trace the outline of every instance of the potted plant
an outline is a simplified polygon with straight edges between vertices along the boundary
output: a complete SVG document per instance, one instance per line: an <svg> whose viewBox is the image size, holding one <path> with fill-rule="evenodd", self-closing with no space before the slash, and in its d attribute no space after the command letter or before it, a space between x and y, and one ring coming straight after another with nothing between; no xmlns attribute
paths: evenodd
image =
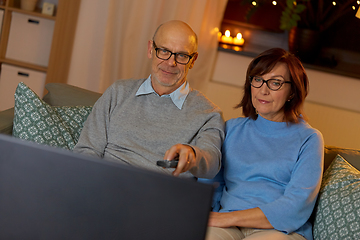
<svg viewBox="0 0 360 240"><path fill-rule="evenodd" d="M304 62L311 62L315 60L321 49L320 42L322 33L335 23L340 17L354 10L351 5L356 6L357 4L355 0L346 0L326 1L322 0L312 1L306 0L300 1L286 0L280 21L280 28L289 31L289 50L297 54Z"/></svg>
<svg viewBox="0 0 360 240"><path fill-rule="evenodd" d="M276 2L282 9L282 11L279 24L281 29L289 32L289 50L298 54L301 59L310 63L315 58L320 48L319 44L321 37L321 33L331 26L341 17L349 12L354 11L354 16L355 14L354 8L359 6L359 1L353 0L310 0L276 0ZM257 8L269 0L255 0L257 5L251 4L254 0L242 0L242 3L249 4L250 8L247 15L248 20Z"/></svg>
<svg viewBox="0 0 360 240"><path fill-rule="evenodd" d="M298 26L303 28L307 28L315 30L323 31L327 29L342 16L356 9L351 8L357 6L359 1L353 0L339 0L333 1L325 0L327 1L321 0L312 1L308 0L297 1L291 0L280 0L279 3L283 6L283 10L282 15L280 21L280 28L284 30L290 30L294 27Z"/></svg>

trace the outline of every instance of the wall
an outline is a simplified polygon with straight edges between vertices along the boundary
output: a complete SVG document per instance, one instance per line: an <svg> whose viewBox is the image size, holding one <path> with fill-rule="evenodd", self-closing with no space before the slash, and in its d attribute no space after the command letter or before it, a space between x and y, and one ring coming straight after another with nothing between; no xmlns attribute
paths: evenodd
<svg viewBox="0 0 360 240"><path fill-rule="evenodd" d="M360 149L360 94L358 94L360 87L360 79L351 78L332 74L306 68L310 83L310 92L305 104L305 111L309 119L310 125L322 132L324 139L326 145L331 145L348 148L355 148ZM241 116L241 109L232 108L241 101L242 95L242 86L244 82L247 66L253 58L236 54L219 51L211 82L202 91L215 103L223 110L225 120Z"/></svg>

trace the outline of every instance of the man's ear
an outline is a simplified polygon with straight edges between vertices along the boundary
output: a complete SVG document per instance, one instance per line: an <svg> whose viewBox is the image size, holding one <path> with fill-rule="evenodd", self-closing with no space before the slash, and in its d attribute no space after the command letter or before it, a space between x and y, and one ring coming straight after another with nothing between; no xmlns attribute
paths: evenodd
<svg viewBox="0 0 360 240"><path fill-rule="evenodd" d="M152 57L153 46L153 42L154 41L150 40L148 42L148 48L147 55L150 60Z"/></svg>
<svg viewBox="0 0 360 240"><path fill-rule="evenodd" d="M198 56L198 55L197 51L193 57L192 56L191 62L189 68L190 69L193 67L196 60Z"/></svg>

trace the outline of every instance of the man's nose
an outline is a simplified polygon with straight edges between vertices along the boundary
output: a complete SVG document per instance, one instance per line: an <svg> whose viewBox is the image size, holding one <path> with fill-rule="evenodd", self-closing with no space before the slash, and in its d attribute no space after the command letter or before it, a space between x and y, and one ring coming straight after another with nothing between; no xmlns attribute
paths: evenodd
<svg viewBox="0 0 360 240"><path fill-rule="evenodd" d="M172 54L168 60L167 61L169 65L175 66L177 63L175 59L176 56L173 52Z"/></svg>

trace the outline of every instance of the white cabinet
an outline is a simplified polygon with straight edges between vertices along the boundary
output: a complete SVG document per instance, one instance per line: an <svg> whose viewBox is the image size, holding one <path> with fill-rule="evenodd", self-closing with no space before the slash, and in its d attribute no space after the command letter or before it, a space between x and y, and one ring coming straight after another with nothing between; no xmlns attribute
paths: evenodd
<svg viewBox="0 0 360 240"><path fill-rule="evenodd" d="M6 54L6 58L21 61L27 62L33 64L47 67L48 65L54 28L55 21L50 19L46 19L29 15L27 14L12 12L12 17Z"/></svg>
<svg viewBox="0 0 360 240"><path fill-rule="evenodd" d="M45 83L46 78L46 74L43 72L28 69L9 65L7 64L2 64L1 68L0 83L0 111L5 110L14 106L14 96L16 88L19 82L23 82L31 88L35 92L41 97L43 96L43 91Z"/></svg>
<svg viewBox="0 0 360 240"><path fill-rule="evenodd" d="M0 46L0 62L1 66L0 81L0 111L7 107L12 107L14 102L14 93L18 82L23 81L41 97L45 92L44 87L46 83L55 82L66 83L68 75L77 20L81 0L38 0L37 8L33 11L29 11L21 9L20 4L21 0L8 0L0 2L0 27L1 31ZM42 14L41 8L44 2L55 4L55 12L54 16Z"/></svg>

